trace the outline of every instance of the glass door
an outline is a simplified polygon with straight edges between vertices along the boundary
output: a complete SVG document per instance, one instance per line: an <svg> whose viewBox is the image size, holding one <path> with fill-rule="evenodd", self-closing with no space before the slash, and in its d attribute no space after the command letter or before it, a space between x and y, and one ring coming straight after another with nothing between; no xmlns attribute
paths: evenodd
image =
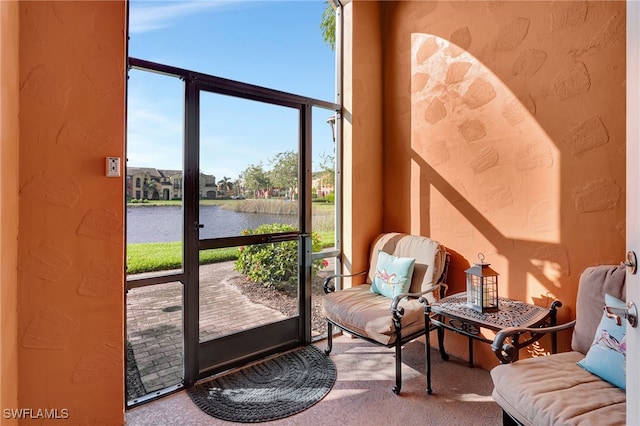
<svg viewBox="0 0 640 426"><path fill-rule="evenodd" d="M222 80L187 82L187 119L194 130L187 139L188 169L192 172L184 183L189 195L185 200L187 235L187 269L196 271L188 282L192 310L197 310L197 323L193 322L192 344L199 368L190 375L201 377L269 354L302 344L310 339L308 306L311 266L310 208L306 189L310 167L307 152L306 118L309 108L277 92Z"/></svg>
<svg viewBox="0 0 640 426"><path fill-rule="evenodd" d="M128 407L195 383L199 378L321 338L324 332L319 320L318 305L322 274L328 274L339 261L340 248L336 193L339 199L339 148L326 123L336 118L340 105L129 57L130 69L129 154L137 159L127 166L128 213L127 278L127 381ZM135 104L137 94L153 91L175 91L176 102L169 105ZM147 153L161 169L139 164L137 152ZM174 151L163 149L159 141L170 138ZM171 116L154 112L159 107L171 111ZM147 238L139 242L134 237L134 230ZM148 124L138 132L140 123Z"/></svg>

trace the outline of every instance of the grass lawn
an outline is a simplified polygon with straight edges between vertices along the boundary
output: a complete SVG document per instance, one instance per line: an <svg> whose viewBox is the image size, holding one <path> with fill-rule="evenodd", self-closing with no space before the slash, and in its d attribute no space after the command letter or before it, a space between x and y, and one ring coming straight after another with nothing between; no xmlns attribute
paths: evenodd
<svg viewBox="0 0 640 426"><path fill-rule="evenodd" d="M127 274L133 274L165 270L178 269L182 267L182 242L171 242L169 243L149 243L127 244ZM207 264L225 261L234 260L238 258L238 248L221 248L223 249L204 250L200 252L200 264ZM331 231L317 232L322 242L322 248L332 247L334 239L334 232Z"/></svg>
<svg viewBox="0 0 640 426"><path fill-rule="evenodd" d="M177 269L182 267L182 242L172 242L168 243L151 243L127 244L127 273L132 274L147 272L166 270ZM200 264L206 264L238 259L238 248L224 248L222 249L208 250L200 252Z"/></svg>

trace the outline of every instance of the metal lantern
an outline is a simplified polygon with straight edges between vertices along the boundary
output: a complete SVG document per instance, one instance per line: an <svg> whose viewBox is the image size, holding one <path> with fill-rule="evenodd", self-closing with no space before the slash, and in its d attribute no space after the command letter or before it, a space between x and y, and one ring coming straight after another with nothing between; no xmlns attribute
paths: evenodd
<svg viewBox="0 0 640 426"><path fill-rule="evenodd" d="M480 261L465 271L466 275L467 293L467 302L470 307L479 312L490 312L499 310L498 299L498 273L489 267L490 264L484 262L485 256L479 252L478 257Z"/></svg>

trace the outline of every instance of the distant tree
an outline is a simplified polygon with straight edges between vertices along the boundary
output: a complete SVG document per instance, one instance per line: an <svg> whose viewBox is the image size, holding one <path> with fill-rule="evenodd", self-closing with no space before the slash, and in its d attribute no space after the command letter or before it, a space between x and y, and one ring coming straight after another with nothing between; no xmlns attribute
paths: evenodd
<svg viewBox="0 0 640 426"><path fill-rule="evenodd" d="M272 159L270 161L272 165L272 169L270 173L270 179L274 186L275 187L287 190L289 197L293 200L293 194L297 193L298 173L298 157L295 151L288 151L279 153Z"/></svg>
<svg viewBox="0 0 640 426"><path fill-rule="evenodd" d="M335 156L330 154L320 154L321 160L320 166L324 173L325 177L325 182L331 186L335 188Z"/></svg>
<svg viewBox="0 0 640 426"><path fill-rule="evenodd" d="M227 192L231 190L232 183L230 178L225 176L218 183L218 189L221 190L226 193Z"/></svg>
<svg viewBox="0 0 640 426"><path fill-rule="evenodd" d="M239 178L232 182L231 185L234 190L235 196L242 195L243 189L242 184L243 186L243 182L241 178L239 176Z"/></svg>
<svg viewBox="0 0 640 426"><path fill-rule="evenodd" d="M147 174L144 179L143 184L143 198L150 199L158 199L159 196L157 191L156 182Z"/></svg>
<svg viewBox="0 0 640 426"><path fill-rule="evenodd" d="M330 46L332 50L335 50L335 45L336 39L335 35L336 29L336 14L334 9L332 5L329 1L325 1L326 6L321 19L320 27L324 41Z"/></svg>
<svg viewBox="0 0 640 426"><path fill-rule="evenodd" d="M241 174L240 179L242 180L244 189L247 190L256 192L258 191L267 190L271 187L271 183L269 177L267 173L264 169L262 163L256 164L250 164Z"/></svg>

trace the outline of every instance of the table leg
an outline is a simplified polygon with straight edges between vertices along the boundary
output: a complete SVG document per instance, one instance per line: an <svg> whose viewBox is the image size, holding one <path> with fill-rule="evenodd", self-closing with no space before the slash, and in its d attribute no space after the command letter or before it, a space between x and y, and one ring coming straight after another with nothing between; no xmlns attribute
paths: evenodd
<svg viewBox="0 0 640 426"><path fill-rule="evenodd" d="M439 348L441 357L444 361L448 361L449 357L445 350L444 345L444 328L442 327L438 327L437 330Z"/></svg>
<svg viewBox="0 0 640 426"><path fill-rule="evenodd" d="M562 302L557 300L552 303L550 310L550 325L553 326L557 325L557 308L562 307ZM555 333L551 333L551 341L552 349L551 353L556 355L557 351L557 333L553 332Z"/></svg>
<svg viewBox="0 0 640 426"><path fill-rule="evenodd" d="M469 367L472 368L474 367L473 345L473 340L470 336L468 339L469 359Z"/></svg>

